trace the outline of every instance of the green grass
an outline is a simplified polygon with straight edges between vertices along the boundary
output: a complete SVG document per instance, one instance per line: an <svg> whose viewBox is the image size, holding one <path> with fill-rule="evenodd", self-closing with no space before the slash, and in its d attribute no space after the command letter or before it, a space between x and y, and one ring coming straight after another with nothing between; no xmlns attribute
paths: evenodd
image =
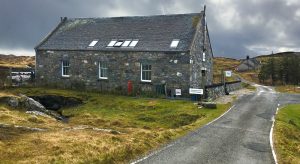
<svg viewBox="0 0 300 164"><path fill-rule="evenodd" d="M276 117L274 133L275 145L275 149L279 163L299 163L300 159L300 104L296 104L292 105L289 105L279 110L279 111Z"/></svg>
<svg viewBox="0 0 300 164"><path fill-rule="evenodd" d="M246 83L242 83L242 87L247 89L255 91L256 89L257 88L251 85Z"/></svg>
<svg viewBox="0 0 300 164"><path fill-rule="evenodd" d="M1 123L6 123L32 127L46 128L50 130L43 132L27 132L21 133L13 128L3 129L2 137L9 140L0 140L0 161L33 163L37 162L47 163L51 162L56 163L125 163L161 146L162 145L189 132L198 128L216 118L229 109L230 104L222 104L217 106L217 109L200 109L190 101L169 100L165 99L140 98L102 94L93 92L80 92L68 90L37 88L20 88L0 91L0 95L12 94L41 95L50 94L75 97L83 100L83 105L75 107L62 109L63 114L70 117L69 123L66 124L58 122L51 118L44 118L32 119L30 115L24 114L24 110L20 109L13 109L3 104L0 104L0 113ZM86 130L66 131L62 129L66 128L79 126L80 125L87 125L93 127L108 129L121 132L121 134L98 132L90 129ZM14 134L19 134L12 138L10 137Z"/></svg>

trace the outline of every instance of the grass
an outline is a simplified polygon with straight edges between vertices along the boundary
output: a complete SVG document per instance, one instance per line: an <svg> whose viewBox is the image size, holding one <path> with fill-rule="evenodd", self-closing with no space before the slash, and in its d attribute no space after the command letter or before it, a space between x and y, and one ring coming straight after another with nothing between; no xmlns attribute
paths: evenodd
<svg viewBox="0 0 300 164"><path fill-rule="evenodd" d="M275 89L277 92L290 93L300 93L300 86L288 85L279 85L281 86L276 86Z"/></svg>
<svg viewBox="0 0 300 164"><path fill-rule="evenodd" d="M51 94L76 97L84 100L84 104L76 107L62 109L62 113L70 117L69 123L65 124L52 119L39 116L37 119L30 115L24 113L24 109L13 109L0 102L0 123L13 124L31 127L45 128L49 130L43 132L38 132L26 131L15 128L0 128L0 161L7 163L21 162L28 163L125 163L158 148L174 139L184 135L191 131L204 125L229 109L230 104L218 104L217 109L200 109L190 101L169 100L163 99L140 98L110 95L104 95L99 93L81 92L65 90L38 88L19 88L0 91L0 95L15 94L22 93L28 95L36 95ZM97 128L114 130L112 132L98 131L88 129L66 130L66 128L81 126L79 125L84 125ZM122 132L120 134L114 133L116 131Z"/></svg>
<svg viewBox="0 0 300 164"><path fill-rule="evenodd" d="M247 83L242 83L242 87L250 90L255 91L256 89L257 88Z"/></svg>
<svg viewBox="0 0 300 164"><path fill-rule="evenodd" d="M300 104L296 104L292 105L289 105L279 110L279 111L276 117L274 133L275 145L275 149L279 163L295 163L293 164L299 163L300 159Z"/></svg>

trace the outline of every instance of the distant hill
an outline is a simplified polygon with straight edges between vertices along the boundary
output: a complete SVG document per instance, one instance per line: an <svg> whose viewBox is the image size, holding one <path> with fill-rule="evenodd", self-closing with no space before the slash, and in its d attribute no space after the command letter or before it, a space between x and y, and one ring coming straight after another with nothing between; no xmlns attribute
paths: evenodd
<svg viewBox="0 0 300 164"><path fill-rule="evenodd" d="M262 55L254 57L256 58L260 58L273 57L282 57L291 56L300 55L300 52L282 52L278 53L266 55Z"/></svg>
<svg viewBox="0 0 300 164"><path fill-rule="evenodd" d="M221 75L222 71L230 70L234 71L237 66L241 63L240 60L235 59L231 58L221 57L214 57L213 62L213 74L214 80L213 78L214 83L220 83L221 81ZM226 79L230 81L234 81L237 79L233 78Z"/></svg>
<svg viewBox="0 0 300 164"><path fill-rule="evenodd" d="M22 56L8 55L4 55L0 54L0 67L5 67L22 68L27 68L28 66L33 67L35 66L35 57L33 56Z"/></svg>

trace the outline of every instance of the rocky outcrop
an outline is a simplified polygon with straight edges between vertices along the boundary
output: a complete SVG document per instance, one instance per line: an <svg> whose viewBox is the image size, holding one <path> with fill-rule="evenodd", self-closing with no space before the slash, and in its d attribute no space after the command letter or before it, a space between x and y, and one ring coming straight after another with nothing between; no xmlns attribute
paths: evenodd
<svg viewBox="0 0 300 164"><path fill-rule="evenodd" d="M52 117L53 117L58 120L65 120L65 118L59 114L57 112L48 110L41 104L37 101L36 101L32 98L28 97L25 95L19 95L19 97L9 97L7 103L10 106L16 108L21 107L19 108L24 108L28 111L36 111L41 112Z"/></svg>

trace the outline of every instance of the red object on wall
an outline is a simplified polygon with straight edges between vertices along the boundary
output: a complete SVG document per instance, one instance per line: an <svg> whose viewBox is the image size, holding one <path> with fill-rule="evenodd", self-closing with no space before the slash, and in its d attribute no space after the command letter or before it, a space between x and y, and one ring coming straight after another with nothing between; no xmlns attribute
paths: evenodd
<svg viewBox="0 0 300 164"><path fill-rule="evenodd" d="M132 87L132 83L129 79L127 86L128 92L128 94L131 94L132 93L133 85Z"/></svg>

